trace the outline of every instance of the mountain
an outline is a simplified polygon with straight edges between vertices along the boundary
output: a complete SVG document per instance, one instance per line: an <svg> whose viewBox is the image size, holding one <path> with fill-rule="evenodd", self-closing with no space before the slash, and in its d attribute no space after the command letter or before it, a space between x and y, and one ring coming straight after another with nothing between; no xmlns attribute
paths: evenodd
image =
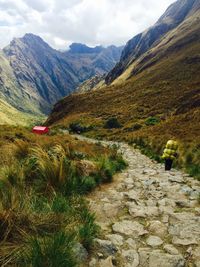
<svg viewBox="0 0 200 267"><path fill-rule="evenodd" d="M27 34L21 38L16 38L6 47L0 53L0 97L15 108L23 112L27 112L33 114L48 114L54 103L63 97L73 92L79 84L97 74L103 74L111 69L120 58L122 47L117 48L113 46L106 48L100 47L91 48L81 44L72 44L69 51L65 52L58 51L52 48L38 36L31 34Z"/></svg>
<svg viewBox="0 0 200 267"><path fill-rule="evenodd" d="M75 53L82 54L88 54L99 53L103 51L105 49L101 46L97 46L93 48L87 46L87 45L79 43L73 43L70 45L70 49L69 53L71 53L75 54L73 53L77 54Z"/></svg>
<svg viewBox="0 0 200 267"><path fill-rule="evenodd" d="M95 88L96 89L98 89L98 85L100 86L102 81L103 83L104 81L105 75L96 75L91 78L85 81L79 85L76 89L75 93L84 93L90 91L91 91Z"/></svg>
<svg viewBox="0 0 200 267"><path fill-rule="evenodd" d="M96 90L82 94L68 96L57 103L47 121L47 125L59 125L66 128L70 123L74 122L92 126L92 131L87 134L97 138L105 138L116 139L140 144L146 150L152 150L160 154L163 146L166 141L171 138L177 139L180 143L180 151L179 164L194 164L194 170L199 170L199 150L200 138L199 134L200 130L200 20L200 0L179 0L169 7L165 13L158 21L155 25L140 35L138 35L128 42L123 51L120 62L107 76L108 85ZM107 129L107 124L113 117L118 120L120 128L115 128ZM163 23L166 30L158 31Z"/></svg>
<svg viewBox="0 0 200 267"><path fill-rule="evenodd" d="M177 0L174 4L170 5L166 11L152 27L141 33L132 38L126 45L122 52L120 62L116 65L114 69L112 69L105 79L106 83L109 84L111 83L118 77L127 69L129 65L136 61L139 57L151 48L157 45L157 43L161 40L164 35L170 31L175 28L190 16L198 10L200 5L199 0Z"/></svg>
<svg viewBox="0 0 200 267"><path fill-rule="evenodd" d="M116 64L119 60L123 49L123 46L119 47L114 46L110 46L106 48L104 48L101 46L97 46L93 48L87 46L83 44L73 43L70 47L70 48L65 54L66 57L68 61L73 67L79 78L81 83L86 80L87 80L96 75L102 75L109 72Z"/></svg>

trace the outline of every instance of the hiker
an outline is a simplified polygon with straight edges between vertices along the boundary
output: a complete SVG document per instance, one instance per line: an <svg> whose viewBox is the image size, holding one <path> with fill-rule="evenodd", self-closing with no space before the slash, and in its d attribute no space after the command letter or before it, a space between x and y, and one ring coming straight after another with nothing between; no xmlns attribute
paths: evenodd
<svg viewBox="0 0 200 267"><path fill-rule="evenodd" d="M177 152L178 146L177 142L173 140L169 140L166 145L164 151L162 158L165 159L165 170L168 171L166 170L171 170L173 162L173 161L177 156L178 155Z"/></svg>

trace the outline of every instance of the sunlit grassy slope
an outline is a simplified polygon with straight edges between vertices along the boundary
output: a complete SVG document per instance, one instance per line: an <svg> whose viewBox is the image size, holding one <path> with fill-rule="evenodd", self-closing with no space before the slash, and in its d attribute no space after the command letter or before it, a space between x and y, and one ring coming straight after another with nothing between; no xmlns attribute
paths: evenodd
<svg viewBox="0 0 200 267"><path fill-rule="evenodd" d="M19 111L4 101L5 100L0 99L0 125L4 124L17 125L23 125L25 126L30 125L37 121L41 121L44 120L45 117L41 115L42 116L35 116L25 113Z"/></svg>
<svg viewBox="0 0 200 267"><path fill-rule="evenodd" d="M200 125L200 26L200 17L198 12L162 38L155 47L149 50L130 66L127 71L110 85L99 90L84 94L78 95L72 95L62 100L56 104L52 113L47 122L49 124L67 126L73 121L81 121L86 124L96 126L95 130L91 131L90 134L96 137L105 137L122 140L131 141L141 138L153 148L157 153L161 153L161 149L168 138L175 138L179 140L182 151L179 160L181 165L191 161L196 165L199 165ZM116 117L123 127L117 129L105 129L104 124L110 117ZM150 117L156 118L156 125L147 125ZM192 160L190 158L190 153L192 156ZM134 125L139 124L139 127Z"/></svg>

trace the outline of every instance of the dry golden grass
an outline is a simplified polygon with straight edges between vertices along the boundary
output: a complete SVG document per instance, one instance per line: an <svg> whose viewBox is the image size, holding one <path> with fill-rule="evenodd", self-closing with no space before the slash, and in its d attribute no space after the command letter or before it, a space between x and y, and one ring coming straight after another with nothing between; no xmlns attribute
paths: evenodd
<svg viewBox="0 0 200 267"><path fill-rule="evenodd" d="M87 204L81 195L88 193L102 182L106 182L111 181L114 173L125 167L125 164L121 156L117 154L115 149L106 148L98 144L89 144L75 139L69 135L55 130L50 131L49 135L42 136L33 134L30 129L5 125L0 130L0 242L0 266L45 266L47 261L49 266L61 266L59 260L62 259L66 262L66 266L76 266L77 260L74 261L74 253L72 250L74 243L80 242L89 250L92 244L94 238L97 234L99 228L95 225L95 216L88 211ZM80 174L78 167L82 162L95 168L88 175ZM55 259L55 252L57 256Z"/></svg>

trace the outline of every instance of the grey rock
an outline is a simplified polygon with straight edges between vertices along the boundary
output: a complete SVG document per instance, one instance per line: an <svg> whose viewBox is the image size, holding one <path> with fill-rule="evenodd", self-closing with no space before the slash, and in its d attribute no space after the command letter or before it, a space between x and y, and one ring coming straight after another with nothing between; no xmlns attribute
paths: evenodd
<svg viewBox="0 0 200 267"><path fill-rule="evenodd" d="M165 214L164 214L162 218L162 222L166 224L169 222L169 215Z"/></svg>
<svg viewBox="0 0 200 267"><path fill-rule="evenodd" d="M75 256L78 260L79 262L84 261L86 260L88 256L88 252L87 251L83 246L82 244L78 243L76 243L73 248L73 253L74 251Z"/></svg>
<svg viewBox="0 0 200 267"><path fill-rule="evenodd" d="M149 266L149 257L152 251L150 248L141 248L138 250L139 256L139 258L140 266L143 267Z"/></svg>
<svg viewBox="0 0 200 267"><path fill-rule="evenodd" d="M188 246L189 245L197 245L198 243L196 239L197 238L191 238L193 237L189 238L186 238L182 239L177 237L173 237L172 242L173 244L178 245Z"/></svg>
<svg viewBox="0 0 200 267"><path fill-rule="evenodd" d="M161 237L161 238L165 236L167 233L167 229L166 225L162 223L159 221L152 221L150 222L149 231L157 236Z"/></svg>
<svg viewBox="0 0 200 267"><path fill-rule="evenodd" d="M174 246L170 244L167 244L163 247L166 252L172 255L178 255L179 253L179 252Z"/></svg>
<svg viewBox="0 0 200 267"><path fill-rule="evenodd" d="M113 263L112 262L113 258L114 257L110 256L108 258L104 260L100 260L99 265L99 267L113 267Z"/></svg>
<svg viewBox="0 0 200 267"><path fill-rule="evenodd" d="M155 251L154 251L150 254L149 259L149 267L184 267L185 265L185 261L182 255L174 255L166 254Z"/></svg>
<svg viewBox="0 0 200 267"><path fill-rule="evenodd" d="M93 257L89 263L89 267L97 267L97 260L94 258Z"/></svg>
<svg viewBox="0 0 200 267"><path fill-rule="evenodd" d="M200 217L191 212L183 212L181 213L176 213L171 215L170 221L170 225L168 229L169 233L173 236L173 243L176 244L186 245L197 244L200 242Z"/></svg>
<svg viewBox="0 0 200 267"><path fill-rule="evenodd" d="M184 186L182 186L181 189L182 192L189 195L192 193L193 189L190 187L186 185Z"/></svg>
<svg viewBox="0 0 200 267"><path fill-rule="evenodd" d="M135 251L137 250L122 250L122 258L123 256L125 263L126 261L126 265L124 266L131 267L137 267L139 264L139 254Z"/></svg>
<svg viewBox="0 0 200 267"><path fill-rule="evenodd" d="M140 267L183 267L185 266L185 262L182 256L183 255L172 255L164 253L163 252L162 250L153 250L153 251L149 248L141 248L137 251L139 252L140 263Z"/></svg>
<svg viewBox="0 0 200 267"><path fill-rule="evenodd" d="M171 177L169 179L170 182L183 183L184 181L183 177L175 176Z"/></svg>
<svg viewBox="0 0 200 267"><path fill-rule="evenodd" d="M144 235L148 233L144 228L143 225L137 222L135 222L127 220L123 220L123 221L115 223L112 227L112 228L115 233L119 233L124 235L127 236L134 236L136 238L140 236Z"/></svg>
<svg viewBox="0 0 200 267"><path fill-rule="evenodd" d="M146 217L155 216L159 216L159 211L158 207L154 206L146 206L148 207L142 206L133 206L129 208L129 212L130 214L133 218L140 217L144 218Z"/></svg>
<svg viewBox="0 0 200 267"><path fill-rule="evenodd" d="M193 191L190 193L190 198L189 196L190 200L198 200L199 199L200 191L195 191L197 190Z"/></svg>
<svg viewBox="0 0 200 267"><path fill-rule="evenodd" d="M137 246L136 241L131 238L129 238L125 241L125 245L126 243L128 247L135 250L137 249Z"/></svg>
<svg viewBox="0 0 200 267"><path fill-rule="evenodd" d="M130 200L137 200L139 198L138 193L134 190L130 190L132 191L129 191L123 195L127 196Z"/></svg>
<svg viewBox="0 0 200 267"><path fill-rule="evenodd" d="M162 245L163 243L163 241L160 237L156 236L149 236L146 241L146 243L152 247L156 247Z"/></svg>
<svg viewBox="0 0 200 267"><path fill-rule="evenodd" d="M106 257L116 254L117 250L118 250L117 248L111 241L107 240L95 239L95 244L98 248L99 253L100 252Z"/></svg>
<svg viewBox="0 0 200 267"><path fill-rule="evenodd" d="M121 202L119 201L120 202L110 203L105 203L102 208L102 210L107 218L111 218L116 217L119 211L121 210L122 206Z"/></svg>
<svg viewBox="0 0 200 267"><path fill-rule="evenodd" d="M133 179L131 178L126 178L123 182L126 184L133 184Z"/></svg>
<svg viewBox="0 0 200 267"><path fill-rule="evenodd" d="M120 235L116 234L112 234L110 235L106 235L106 239L107 238L117 247L118 247L122 246L124 242L124 238Z"/></svg>

